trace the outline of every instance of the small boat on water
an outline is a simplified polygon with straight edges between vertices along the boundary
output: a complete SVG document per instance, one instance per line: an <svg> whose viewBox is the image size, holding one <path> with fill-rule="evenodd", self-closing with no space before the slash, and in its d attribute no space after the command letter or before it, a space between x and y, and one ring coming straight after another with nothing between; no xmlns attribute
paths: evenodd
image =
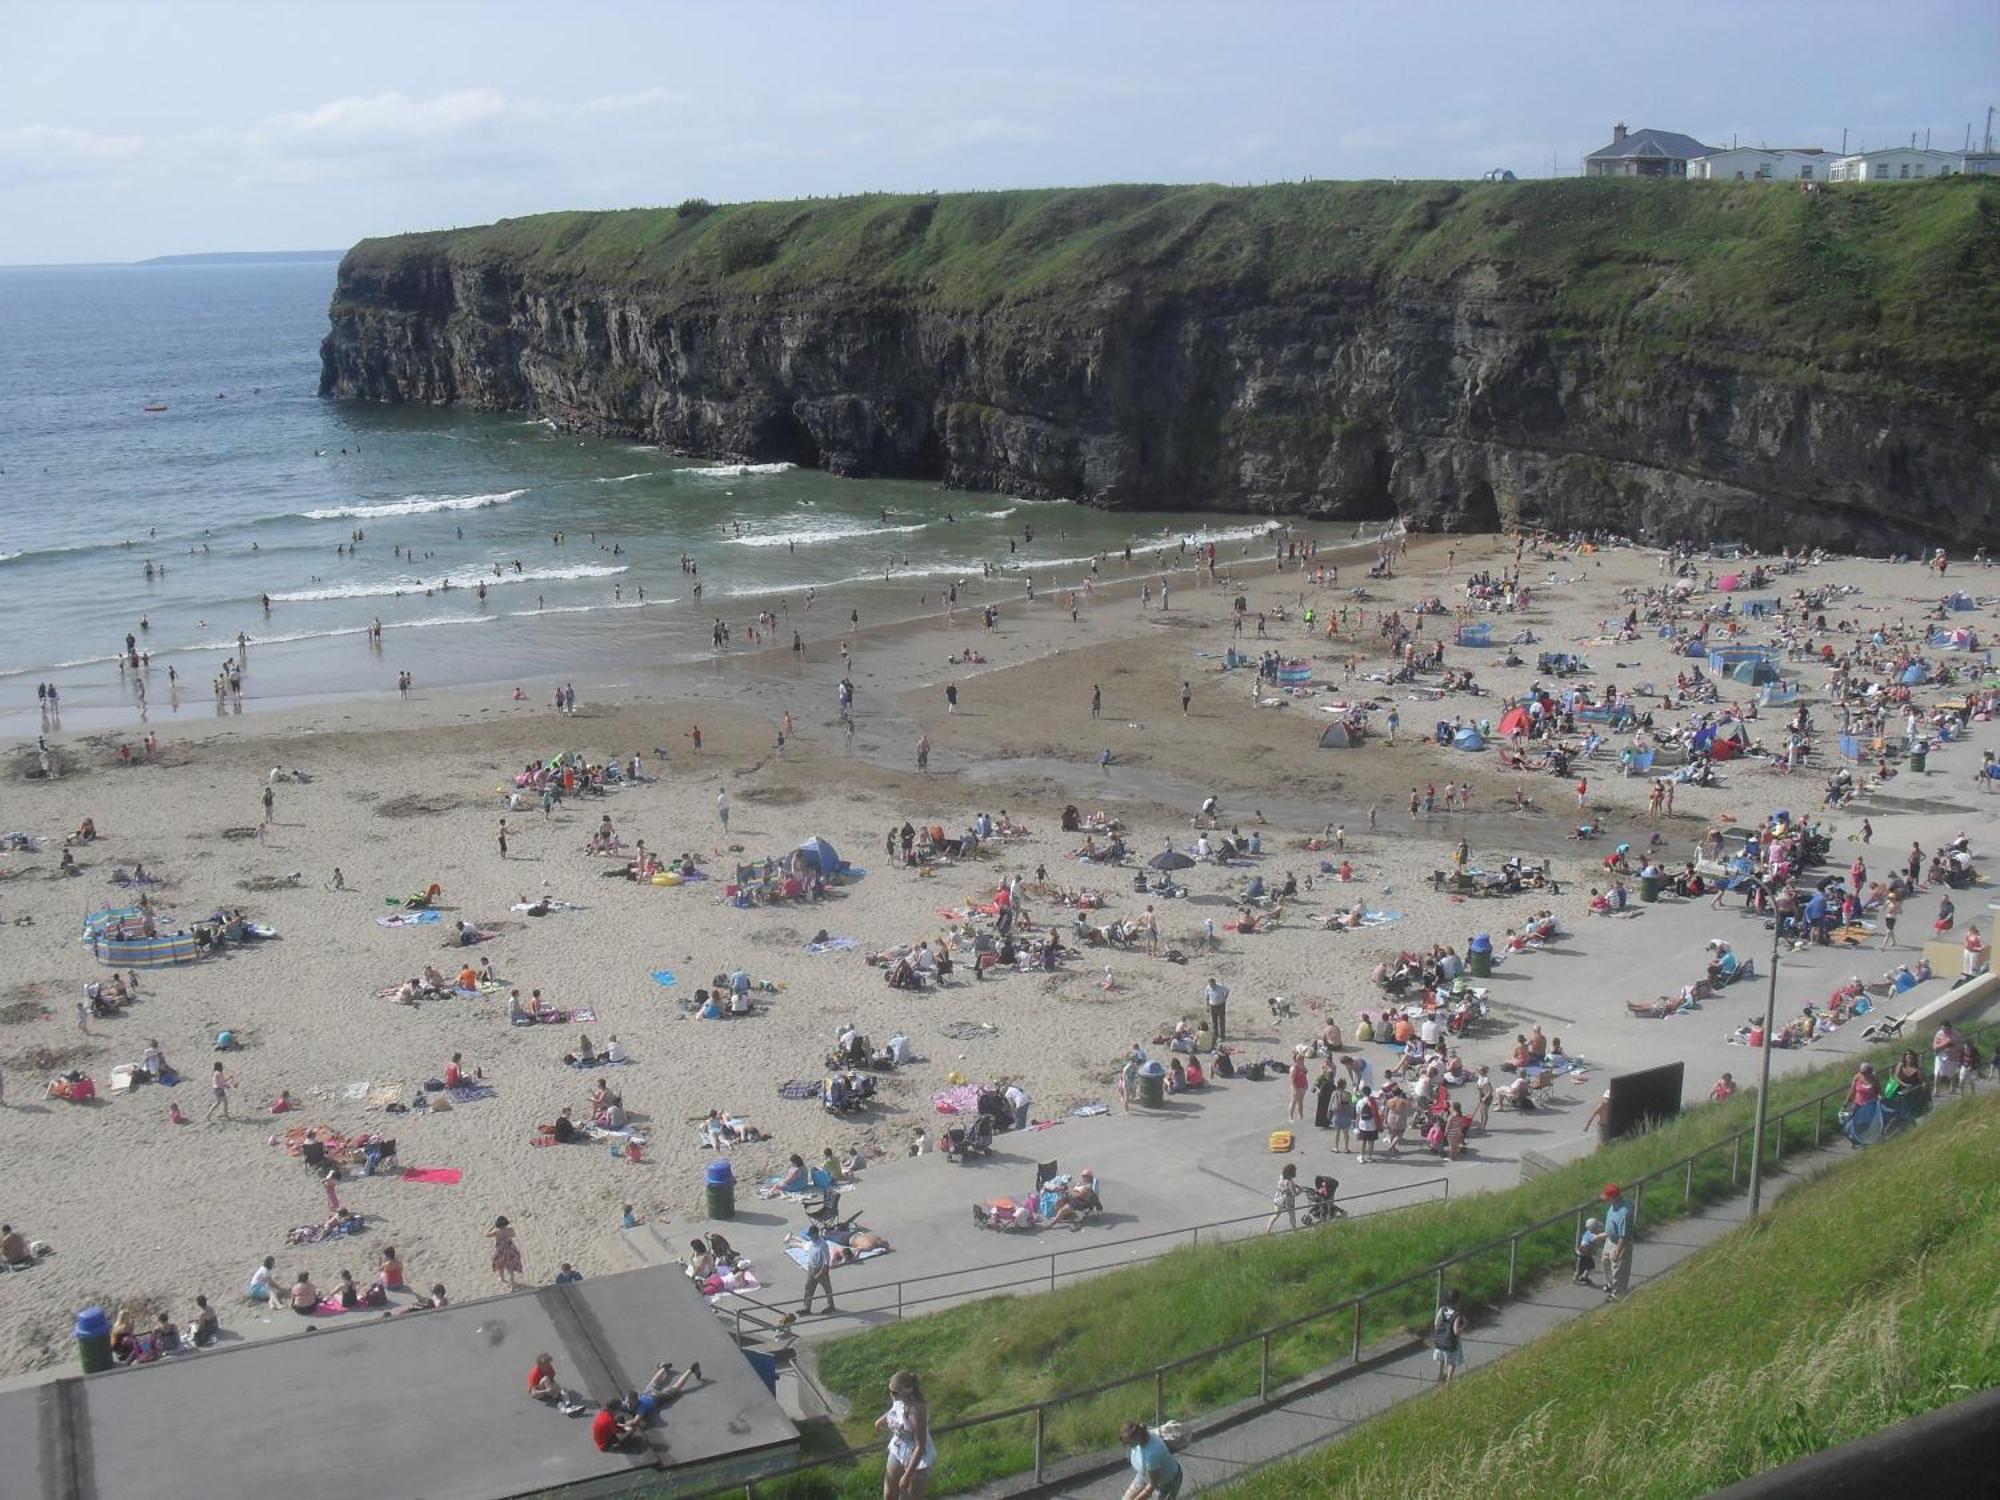
<svg viewBox="0 0 2000 1500"><path fill-rule="evenodd" d="M163 402L153 402L145 405L142 409L144 412L151 413L163 412L168 409L167 404Z"/></svg>

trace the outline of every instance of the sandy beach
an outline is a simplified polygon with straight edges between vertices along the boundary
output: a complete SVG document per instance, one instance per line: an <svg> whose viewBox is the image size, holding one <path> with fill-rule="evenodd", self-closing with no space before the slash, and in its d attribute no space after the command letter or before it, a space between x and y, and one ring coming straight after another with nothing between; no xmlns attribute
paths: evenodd
<svg viewBox="0 0 2000 1500"><path fill-rule="evenodd" d="M1040 1117L1111 1096L1118 1060L1132 1043L1198 1011L1202 982L1219 976L1245 1014L1281 994L1300 1006L1296 1041L1330 1015L1346 1029L1378 1000L1369 972L1386 954L1512 927L1540 905L1596 941L1588 894L1620 841L1679 866L1709 827L1756 827L1772 809L1817 810L1838 759L1825 664L1781 663L1814 718L1813 758L1793 776L1761 757L1729 762L1723 787L1680 787L1672 816L1648 817L1649 778L1620 775L1621 737L1562 777L1504 769L1495 744L1471 754L1434 743L1435 720L1495 720L1528 685L1640 688L1657 735L1757 693L1725 679L1718 702L1661 704L1688 659L1642 617L1635 638L1617 638L1633 592L1668 585L1658 552L1616 548L1524 561L1525 609L1480 614L1496 645L1459 647L1452 614L1422 616L1421 649L1445 633L1445 666L1471 670L1485 697L1373 681L1393 664L1378 615L1435 596L1457 611L1469 574L1514 566L1512 538L1420 538L1383 582L1365 580L1366 555L1341 554L1339 585L1263 557L1170 577L1108 563L1094 592L1042 586L1030 604L1018 579L971 580L947 624L935 586L911 589L908 618L851 630L838 592L708 667L602 682L579 665L575 714L554 713L549 680L525 681L523 702L490 692L344 697L288 713L164 716L112 733L47 735L57 775L43 778L32 738L8 751L1 827L38 837L41 851L0 854L8 974L0 984L0 1216L54 1252L25 1274L0 1277L0 1372L68 1366L70 1318L90 1303L187 1315L199 1290L233 1323L258 1260L372 1277L381 1247L396 1245L413 1281L468 1296L496 1290L484 1229L501 1213L517 1224L528 1280L620 1269L620 1209L698 1223L704 1148L694 1124L713 1107L747 1115L773 1137L733 1153L744 1186L831 1139L880 1153L869 1173L892 1174L951 1074L1021 1080ZM1261 841L1254 861L1188 870L1189 896L1156 902L1162 950L1089 947L1054 973L1009 973L920 993L889 988L865 954L938 936L1006 876L1025 877L1024 917L1068 934L1072 915L1038 887L1104 892L1095 921L1142 917L1132 871L1169 842L1189 847L1196 808L1212 794L1219 827ZM1941 596L1962 588L1980 601L1941 623L1977 632L1982 650L1923 654L1987 674L1984 647L2000 624L2000 573L1835 559L1774 580L1760 597L1851 586L1794 626L1843 653L1875 631L1916 633ZM1983 854L1997 825L1974 773L2000 736L1983 716L1919 778L1907 769L1851 806L1826 810L1836 874L1859 852L1888 863L1963 828ZM82 985L112 976L77 939L85 914L145 891L164 931L236 906L279 935L194 963L140 973L139 998L119 1015L78 1021ZM327 1217L324 1186L274 1139L306 1125L393 1135L402 1167L456 1170L456 1183L348 1175L337 1190L368 1228L346 1242L295 1250L286 1232ZM901 1028L928 1061L883 1076L880 1110L852 1124L777 1095L785 1079L817 1080L843 1022L881 1043ZM740 908L720 898L736 864L785 855L816 834L865 871L819 902ZM505 798L527 764L576 750L592 761L640 759L648 781L509 812ZM536 1147L536 1125L586 1105L597 1078L610 1078L646 1143L637 1163L600 1146ZM1432 885L1463 837L1472 864L1550 860L1561 895L1471 905ZM961 833L978 813L1030 829L926 874L891 861L884 838L907 821ZM665 887L605 877L619 860L585 850L604 818L626 844L698 859L709 880ZM1307 880L1276 929L1197 952L1254 875L1274 885ZM1064 804L1117 816L1136 860L1102 871L1071 858L1083 835L1060 830ZM447 974L490 959L500 989L403 1006L383 994L431 963ZM681 1001L738 967L758 981L758 1014L724 1023L685 1018ZM493 1090L447 1111L398 1113L457 1053ZM1221 660L1230 648L1311 661L1310 689L1294 697ZM1650 998L1689 976L1621 972L1608 939L1594 947L1608 1001ZM1327 704L1378 703L1358 749L1320 749ZM113 1066L138 1063L152 1038L184 1081L111 1092ZM595 1018L565 1025L509 1026L511 987ZM1682 609L1720 608L1733 597L1708 581L1751 564L1701 559ZM563 1066L579 1035L621 1041L631 1063L606 1070ZM227 1028L230 1119L208 1120L214 1039ZM384 927L406 896L436 883L441 922ZM1327 932L1322 919L1351 904L1402 915L1385 928ZM98 1084L90 1105L42 1099L49 1077L76 1068ZM1929 932L1939 892L1908 900L1901 959ZM1577 652L1590 670L1561 682L1536 670L1539 651ZM1761 708L1753 737L1782 751L1789 705ZM99 837L74 849L80 874L58 874L63 838L88 817ZM1325 872L1341 855L1303 844L1344 828L1351 883ZM1469 1064L1504 1058L1511 1029L1467 1045ZM1743 642L1771 643L1774 619L1733 616ZM463 951L448 942L460 918L495 935ZM952 1020L998 1027L974 1046L944 1034ZM1984 918L1988 890L1954 892L1961 917ZM1964 699L1965 687L1918 687L1919 707ZM159 883L122 890L110 878L141 864ZM835 702L844 672L856 688L851 732ZM1508 668L1502 643L1524 629L1537 637ZM1854 962L1872 980L1895 960L1870 951ZM1444 810L1446 784L1470 787L1466 810ZM820 930L854 946L809 954Z"/></svg>

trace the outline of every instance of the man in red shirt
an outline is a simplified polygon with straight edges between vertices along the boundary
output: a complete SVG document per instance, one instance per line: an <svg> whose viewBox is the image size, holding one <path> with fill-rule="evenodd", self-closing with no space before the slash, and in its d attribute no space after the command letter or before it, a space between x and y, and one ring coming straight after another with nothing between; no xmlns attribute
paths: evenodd
<svg viewBox="0 0 2000 1500"><path fill-rule="evenodd" d="M628 1434L622 1422L616 1403L606 1402L593 1419L591 1427L592 1440L599 1451L610 1451L623 1445Z"/></svg>

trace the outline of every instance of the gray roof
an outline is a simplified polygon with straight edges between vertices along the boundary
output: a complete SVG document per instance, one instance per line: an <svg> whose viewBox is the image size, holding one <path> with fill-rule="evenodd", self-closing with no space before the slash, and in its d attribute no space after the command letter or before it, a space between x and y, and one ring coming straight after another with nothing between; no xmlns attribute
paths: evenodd
<svg viewBox="0 0 2000 1500"><path fill-rule="evenodd" d="M483 1500L576 1488L590 1494L661 1492L692 1476L739 1478L792 1460L797 1432L697 1290L677 1268L659 1267L470 1302L413 1317L378 1317L365 1311L325 1320L319 1329L0 1394L0 1450L9 1456L0 1496L36 1495L58 1500L210 1500L218 1494L283 1495L300 1500L422 1496L429 1500ZM667 1407L641 1448L600 1454L590 1440L588 1415L570 1419L526 1396L527 1368L541 1350L552 1351L564 1386L595 1402L644 1383L662 1358L703 1365L704 1382Z"/></svg>
<svg viewBox="0 0 2000 1500"><path fill-rule="evenodd" d="M1590 154L1590 160L1631 158L1636 157L1690 160L1711 154L1718 149L1704 144L1689 136L1673 132L1646 128L1628 132L1624 140L1614 142Z"/></svg>

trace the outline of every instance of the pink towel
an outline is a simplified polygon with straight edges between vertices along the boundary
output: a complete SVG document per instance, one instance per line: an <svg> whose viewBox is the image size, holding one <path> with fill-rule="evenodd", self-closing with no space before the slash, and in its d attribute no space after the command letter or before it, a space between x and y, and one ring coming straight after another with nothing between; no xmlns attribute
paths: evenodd
<svg viewBox="0 0 2000 1500"><path fill-rule="evenodd" d="M403 1177L404 1181L448 1185L457 1185L461 1180L462 1174L459 1169L447 1168L412 1168L405 1170Z"/></svg>

